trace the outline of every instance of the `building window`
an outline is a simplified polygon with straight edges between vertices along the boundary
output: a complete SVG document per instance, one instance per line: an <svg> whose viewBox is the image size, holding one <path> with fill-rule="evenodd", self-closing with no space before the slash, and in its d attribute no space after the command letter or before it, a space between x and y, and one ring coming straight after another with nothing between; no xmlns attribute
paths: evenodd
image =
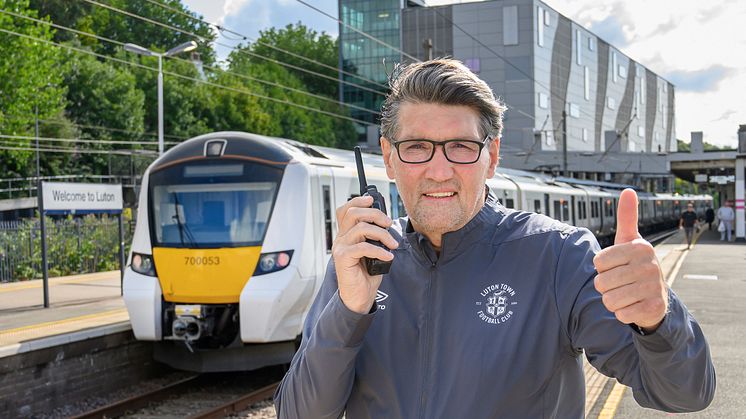
<svg viewBox="0 0 746 419"><path fill-rule="evenodd" d="M628 151L632 152L636 151L636 146L634 142L630 140L628 144Z"/></svg>
<svg viewBox="0 0 746 419"><path fill-rule="evenodd" d="M544 45L544 9L537 6L537 40L538 46L543 47Z"/></svg>
<svg viewBox="0 0 746 419"><path fill-rule="evenodd" d="M590 37L588 39L588 48L590 51L594 51L595 49L595 42L594 38Z"/></svg>
<svg viewBox="0 0 746 419"><path fill-rule="evenodd" d="M582 128L582 141L584 142L588 142L588 130L586 128Z"/></svg>
<svg viewBox="0 0 746 419"><path fill-rule="evenodd" d="M576 62L578 65L582 65L582 37L580 29L575 31L576 37L576 44L575 42L576 49Z"/></svg>
<svg viewBox="0 0 746 419"><path fill-rule="evenodd" d="M626 79L627 75L627 70L625 66L623 65L619 65L618 68L619 77Z"/></svg>
<svg viewBox="0 0 746 419"><path fill-rule="evenodd" d="M638 130L637 131L639 137L644 138L644 127L642 126L638 126Z"/></svg>
<svg viewBox="0 0 746 419"><path fill-rule="evenodd" d="M589 100L590 98L590 72L588 66L584 66L584 96L585 100Z"/></svg>
<svg viewBox="0 0 746 419"><path fill-rule="evenodd" d="M569 113L571 117L575 118L579 118L580 116L580 106L574 103L570 103L569 106Z"/></svg>
<svg viewBox="0 0 746 419"><path fill-rule="evenodd" d="M538 106L543 109L547 109L548 107L548 95L542 92L538 92Z"/></svg>
<svg viewBox="0 0 746 419"><path fill-rule="evenodd" d="M474 73L479 75L480 69L480 59L478 58L472 58L470 59L466 59L464 63L466 67Z"/></svg>
<svg viewBox="0 0 746 419"><path fill-rule="evenodd" d="M503 41L504 45L518 45L518 6L508 6L503 8Z"/></svg>
<svg viewBox="0 0 746 419"><path fill-rule="evenodd" d="M545 9L544 10L544 25L546 26L550 26L551 22L551 16L549 10Z"/></svg>
<svg viewBox="0 0 746 419"><path fill-rule="evenodd" d="M618 79L617 78L617 74L618 74L616 70L617 68L617 56L615 52L611 50L611 59L612 63L611 67L612 71L612 78L614 83L616 83Z"/></svg>
<svg viewBox="0 0 746 419"><path fill-rule="evenodd" d="M641 77L640 82L640 100L641 104L645 104L646 88L646 84L645 77Z"/></svg>
<svg viewBox="0 0 746 419"><path fill-rule="evenodd" d="M607 107L612 110L616 109L616 102L614 98L612 97L607 97Z"/></svg>
<svg viewBox="0 0 746 419"><path fill-rule="evenodd" d="M546 139L545 141L547 146L553 146L554 144L554 135L553 131L550 130L546 132Z"/></svg>

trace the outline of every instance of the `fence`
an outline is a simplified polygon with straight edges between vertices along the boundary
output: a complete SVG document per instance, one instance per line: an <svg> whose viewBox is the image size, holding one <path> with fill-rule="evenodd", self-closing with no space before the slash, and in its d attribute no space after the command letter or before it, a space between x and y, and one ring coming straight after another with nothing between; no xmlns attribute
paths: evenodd
<svg viewBox="0 0 746 419"><path fill-rule="evenodd" d="M57 219L47 218L47 256L49 277L119 269L119 238L118 221L116 217L88 215L84 217ZM0 282L6 282L41 278L41 232L39 220L0 221ZM129 251L134 224L129 211L125 210L124 221L125 253Z"/></svg>

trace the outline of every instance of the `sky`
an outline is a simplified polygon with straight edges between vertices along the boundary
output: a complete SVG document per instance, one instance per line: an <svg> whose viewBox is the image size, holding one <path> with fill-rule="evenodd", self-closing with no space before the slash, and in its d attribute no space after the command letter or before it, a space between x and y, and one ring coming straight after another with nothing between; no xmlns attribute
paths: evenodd
<svg viewBox="0 0 746 419"><path fill-rule="evenodd" d="M585 27L620 50L625 54L675 85L676 99L676 137L689 143L691 131L703 131L706 143L736 148L738 124L746 124L746 0L544 0L548 5L567 17ZM335 37L338 33L338 22L294 0L183 0L189 9L202 15L209 22L218 24L247 36L257 38L260 30L300 22L320 32L325 32ZM336 17L338 0L306 0L316 7ZM231 45L239 43L232 34L222 38L219 42ZM426 0L428 6L452 2L447 0ZM218 56L224 58L229 49L218 46Z"/></svg>

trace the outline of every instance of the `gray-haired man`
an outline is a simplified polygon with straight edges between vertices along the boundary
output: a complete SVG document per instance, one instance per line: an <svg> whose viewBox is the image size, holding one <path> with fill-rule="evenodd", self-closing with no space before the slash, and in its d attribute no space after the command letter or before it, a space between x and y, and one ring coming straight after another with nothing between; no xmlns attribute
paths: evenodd
<svg viewBox="0 0 746 419"><path fill-rule="evenodd" d="M698 325L662 279L654 251L637 233L637 198L632 190L620 196L616 245L601 251L590 231L571 227L540 215L506 209L484 187L498 163L503 108L486 84L455 60L436 60L403 67L394 74L382 114L382 151L389 177L395 180L409 217L393 221L371 207L370 197L355 198L337 210L338 233L326 278L306 320L302 344L274 399L279 418L336 418L346 413L347 418L532 418L536 417L583 418L584 412L583 352L598 370L632 387L636 400L643 406L672 411L688 411L706 408L714 395L715 377L709 350ZM369 277L359 260L363 257L394 261L389 275ZM392 252L365 243L365 239L381 240ZM385 307L375 302L385 297Z"/></svg>

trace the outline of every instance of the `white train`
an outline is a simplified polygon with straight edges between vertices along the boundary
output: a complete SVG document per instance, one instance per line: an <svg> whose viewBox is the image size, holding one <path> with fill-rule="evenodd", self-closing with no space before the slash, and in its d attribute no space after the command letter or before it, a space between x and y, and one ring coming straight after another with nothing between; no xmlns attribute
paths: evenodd
<svg viewBox="0 0 746 419"><path fill-rule="evenodd" d="M167 151L145 171L140 195L137 222L124 279L124 298L136 339L157 342L154 353L156 359L177 368L195 371L247 370L290 361L295 350L305 316L322 281L336 231L335 209L360 192L353 152L238 132L219 132L192 138ZM623 185L550 178L536 174L500 168L488 185L505 206L549 215L564 222L589 228L605 244L614 233L616 201ZM675 224L687 201L692 201L702 215L711 197L640 194L640 226L643 231L659 226ZM364 155L367 179L386 197L391 218L407 215L394 183L386 177L381 156Z"/></svg>

